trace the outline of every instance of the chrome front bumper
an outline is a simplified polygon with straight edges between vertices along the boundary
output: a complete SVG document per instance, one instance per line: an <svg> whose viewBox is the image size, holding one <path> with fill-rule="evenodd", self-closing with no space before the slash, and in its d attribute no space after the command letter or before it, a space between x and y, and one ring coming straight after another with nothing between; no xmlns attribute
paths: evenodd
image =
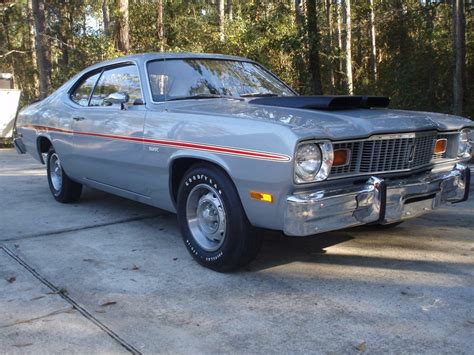
<svg viewBox="0 0 474 355"><path fill-rule="evenodd" d="M364 185L347 187L343 189L326 190L294 194L287 198L286 208L284 220L284 234L291 236L304 236L365 224L375 223L388 224L415 217L435 209L443 204L463 201L468 198L470 178L470 171L467 165L459 163L450 171L439 173L429 173L421 177L392 180L386 180L373 176L368 179Z"/></svg>

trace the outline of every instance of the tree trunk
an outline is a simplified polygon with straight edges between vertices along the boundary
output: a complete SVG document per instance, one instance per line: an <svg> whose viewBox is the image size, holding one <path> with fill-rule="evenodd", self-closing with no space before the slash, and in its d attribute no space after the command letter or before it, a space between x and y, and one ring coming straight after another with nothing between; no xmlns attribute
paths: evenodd
<svg viewBox="0 0 474 355"><path fill-rule="evenodd" d="M127 53L130 49L129 34L129 19L128 4L128 0L118 0L118 5L119 15L117 33L117 50Z"/></svg>
<svg viewBox="0 0 474 355"><path fill-rule="evenodd" d="M233 21L233 0L227 0L227 9L228 19L229 21Z"/></svg>
<svg viewBox="0 0 474 355"><path fill-rule="evenodd" d="M333 66L333 33L332 26L331 5L331 1L333 0L326 0L326 16L328 28L328 32L329 54L329 66L331 85L333 89L335 86L335 80Z"/></svg>
<svg viewBox="0 0 474 355"><path fill-rule="evenodd" d="M341 56L344 51L345 53L345 45L343 45L342 36L342 27L341 12L342 10L339 5L337 1L336 0L334 4L336 8L337 22L337 28L338 50L338 68L337 83L338 89L342 88L342 80L341 76L343 75L344 69L344 58Z"/></svg>
<svg viewBox="0 0 474 355"><path fill-rule="evenodd" d="M4 33L5 38L5 42L2 46L6 47L7 54L12 49L10 37L9 24L8 12L4 12L2 18L2 25ZM9 70L13 76L14 84L15 85L14 69L13 56L12 56L5 61L10 62L10 70Z"/></svg>
<svg viewBox="0 0 474 355"><path fill-rule="evenodd" d="M304 32L302 31L303 27L303 23L304 15L302 7L302 1L304 0L296 0L294 1L295 9L295 21L298 28L298 32L300 33Z"/></svg>
<svg viewBox="0 0 474 355"><path fill-rule="evenodd" d="M37 97L39 88L38 74L37 59L36 51L35 28L33 14L32 4L32 0L28 0L27 3L28 12L27 14L28 18L29 32L29 38L31 54L31 59L33 75L33 93L35 97Z"/></svg>
<svg viewBox="0 0 474 355"><path fill-rule="evenodd" d="M225 11L224 0L217 0L218 14L219 35L220 41L224 43L225 37Z"/></svg>
<svg viewBox="0 0 474 355"><path fill-rule="evenodd" d="M343 10L343 21L345 32L345 60L346 68L345 68L347 84L347 91L349 95L353 95L353 87L352 64L352 37L351 14L351 5L350 0L342 0L341 2Z"/></svg>
<svg viewBox="0 0 474 355"><path fill-rule="evenodd" d="M377 78L377 53L376 42L375 21L374 4L374 0L370 0L370 17L369 30L371 41L370 63L371 71L371 78L374 85L376 84Z"/></svg>
<svg viewBox="0 0 474 355"><path fill-rule="evenodd" d="M454 30L453 28L454 42L454 64L453 87L453 113L457 115L462 115L463 111L465 80L465 63L466 59L465 46L465 23L464 4L464 0L454 0L453 5L453 22Z"/></svg>
<svg viewBox="0 0 474 355"><path fill-rule="evenodd" d="M307 24L308 42L309 54L308 58L312 81L312 93L316 95L322 95L322 90L320 68L320 60L319 53L320 41L320 37L317 18L317 7L316 0L307 0Z"/></svg>
<svg viewBox="0 0 474 355"><path fill-rule="evenodd" d="M164 35L163 12L163 0L158 0L157 3L157 35L159 43L160 52L164 52L164 40L165 42Z"/></svg>
<svg viewBox="0 0 474 355"><path fill-rule="evenodd" d="M36 41L36 49L37 63L39 75L39 95L40 99L45 98L49 93L51 85L51 80L50 76L51 72L51 63L49 41L46 32L45 5L43 0L32 0L32 8L35 25Z"/></svg>
<svg viewBox="0 0 474 355"><path fill-rule="evenodd" d="M60 29L58 34L59 44L61 51L61 56L59 62L61 71L64 75L68 76L69 55L69 35L70 33L69 28L69 24L67 14L67 3L61 2L58 7L59 16L59 23Z"/></svg>
<svg viewBox="0 0 474 355"><path fill-rule="evenodd" d="M110 17L108 4L108 0L103 0L102 3L102 12L103 20L104 32L105 36L108 36L110 33Z"/></svg>
<svg viewBox="0 0 474 355"><path fill-rule="evenodd" d="M394 13L396 17L395 23L397 27L396 30L398 34L397 38L391 39L396 43L399 50L400 60L400 68L404 66L411 58L411 48L409 43L410 39L409 31L410 31L409 27L407 23L407 12L404 5L404 0L393 0L395 11Z"/></svg>
<svg viewBox="0 0 474 355"><path fill-rule="evenodd" d="M304 13L302 7L302 0L295 0L294 3L295 9L294 7L295 20L298 36L298 43L301 50L296 53L293 60L293 64L298 75L297 82L297 91L301 94L305 93L307 74L304 69L305 67L304 52L306 49L306 42L304 18Z"/></svg>

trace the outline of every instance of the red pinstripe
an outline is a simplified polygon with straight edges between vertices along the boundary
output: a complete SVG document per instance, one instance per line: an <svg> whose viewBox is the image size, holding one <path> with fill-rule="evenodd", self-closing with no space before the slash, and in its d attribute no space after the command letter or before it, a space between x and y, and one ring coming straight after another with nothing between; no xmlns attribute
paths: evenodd
<svg viewBox="0 0 474 355"><path fill-rule="evenodd" d="M80 135L128 141L146 143L172 147L192 149L239 156L250 158L286 162L292 160L289 156L261 151L256 151L222 146L208 145L190 142L171 140L141 138L117 135L75 131L66 129L36 125L25 125L18 128L32 128L39 131L54 132Z"/></svg>

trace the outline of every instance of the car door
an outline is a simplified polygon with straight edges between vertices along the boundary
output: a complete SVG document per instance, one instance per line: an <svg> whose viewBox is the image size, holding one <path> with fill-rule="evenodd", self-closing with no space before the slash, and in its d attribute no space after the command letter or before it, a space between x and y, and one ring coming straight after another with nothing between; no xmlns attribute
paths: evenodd
<svg viewBox="0 0 474 355"><path fill-rule="evenodd" d="M145 108L138 69L134 63L128 63L104 68L101 73L90 97L87 106L77 112L74 121L73 145L76 167L84 179L89 181L91 185L104 188L108 190L114 189L118 192L144 195L146 191L145 186L146 181L141 173L143 156L143 131L145 116ZM118 103L109 98L116 97L126 93L130 100L124 104Z"/></svg>
<svg viewBox="0 0 474 355"><path fill-rule="evenodd" d="M98 69L87 73L80 78L73 86L70 92L66 93L61 108L57 113L58 125L64 131L56 135L54 142L55 151L60 154L61 164L69 176L78 179L81 175L81 168L78 164L78 160L75 156L73 141L74 137L73 134L74 122L73 118L78 117L83 115L83 111L87 108L90 96L100 76L102 69Z"/></svg>

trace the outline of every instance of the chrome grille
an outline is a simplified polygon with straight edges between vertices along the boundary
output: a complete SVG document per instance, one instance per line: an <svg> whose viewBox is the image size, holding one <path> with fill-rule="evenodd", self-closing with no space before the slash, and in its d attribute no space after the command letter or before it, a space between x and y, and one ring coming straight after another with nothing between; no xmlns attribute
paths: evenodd
<svg viewBox="0 0 474 355"><path fill-rule="evenodd" d="M334 143L334 150L339 149L350 149L352 153L350 161L347 165L338 167L332 167L330 177L336 177L348 175L364 174L408 170L420 167L428 164L436 157L433 153L436 140L439 135L435 132L424 132L415 134L383 135L372 137L366 140Z"/></svg>

